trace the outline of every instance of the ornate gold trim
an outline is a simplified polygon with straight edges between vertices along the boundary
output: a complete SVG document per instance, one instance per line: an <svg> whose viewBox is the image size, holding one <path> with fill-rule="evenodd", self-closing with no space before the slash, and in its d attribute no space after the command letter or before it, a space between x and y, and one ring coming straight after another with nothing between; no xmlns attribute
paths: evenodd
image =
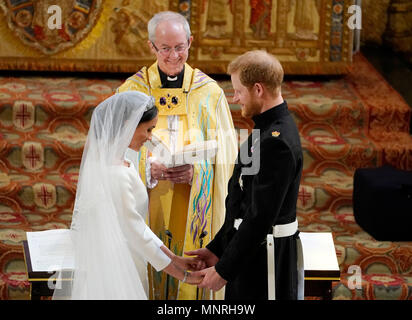
<svg viewBox="0 0 412 320"><path fill-rule="evenodd" d="M304 280L315 281L325 280L326 281L340 281L340 277L304 277Z"/></svg>
<svg viewBox="0 0 412 320"><path fill-rule="evenodd" d="M186 92L185 94L182 88L175 89L173 88L162 89L160 88L152 88L152 94L155 98L155 104L159 110L159 115L183 115L187 114L186 105Z"/></svg>

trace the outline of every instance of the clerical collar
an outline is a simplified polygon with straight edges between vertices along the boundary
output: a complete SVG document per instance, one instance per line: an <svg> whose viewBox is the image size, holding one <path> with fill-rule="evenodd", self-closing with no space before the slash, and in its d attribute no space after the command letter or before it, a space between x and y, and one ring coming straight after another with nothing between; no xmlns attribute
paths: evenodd
<svg viewBox="0 0 412 320"><path fill-rule="evenodd" d="M162 88L181 88L183 84L184 72L185 68L183 67L182 71L174 77L171 77L169 76L160 69L158 65L158 69L162 85Z"/></svg>
<svg viewBox="0 0 412 320"><path fill-rule="evenodd" d="M289 113L286 100L284 102L278 105L273 107L266 111L253 117L252 120L253 120L255 124L255 128L257 128L262 129L271 124L275 120L280 118Z"/></svg>

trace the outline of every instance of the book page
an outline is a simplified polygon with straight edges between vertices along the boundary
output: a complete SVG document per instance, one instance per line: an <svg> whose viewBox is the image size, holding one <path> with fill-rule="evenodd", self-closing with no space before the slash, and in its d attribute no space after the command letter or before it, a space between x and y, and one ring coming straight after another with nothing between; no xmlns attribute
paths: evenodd
<svg viewBox="0 0 412 320"><path fill-rule="evenodd" d="M339 270L339 265L338 263L332 235L330 232L300 232L299 235L301 239L303 249L304 269L307 270Z"/></svg>
<svg viewBox="0 0 412 320"><path fill-rule="evenodd" d="M199 141L191 143L192 144L185 145L181 151L183 151L184 152L198 150L196 151L208 150L212 150L216 148L217 148L217 141L215 140L208 140L204 141Z"/></svg>
<svg viewBox="0 0 412 320"><path fill-rule="evenodd" d="M33 272L48 272L57 271L63 269L74 269L74 259L73 248L70 235L70 229L57 229L55 230L51 230L36 232L27 232L27 238Z"/></svg>
<svg viewBox="0 0 412 320"><path fill-rule="evenodd" d="M208 140L204 141L195 142L191 144L187 145L181 150L175 154L173 158L173 162L175 165L192 164L207 160L212 158L216 155L217 151L217 140Z"/></svg>
<svg viewBox="0 0 412 320"><path fill-rule="evenodd" d="M171 154L171 152L169 148L159 137L154 134L152 134L151 140L149 140L145 143L147 148L152 152L164 152L168 154Z"/></svg>
<svg viewBox="0 0 412 320"><path fill-rule="evenodd" d="M156 136L157 135L152 134L152 139L147 141L146 140L145 145L150 152L151 152L153 157L154 157L168 168L173 166L173 158L169 148L161 139Z"/></svg>
<svg viewBox="0 0 412 320"><path fill-rule="evenodd" d="M156 160L160 162L168 168L179 166L187 164L192 164L213 158L216 154L217 150L217 140L211 140L195 142L191 144L185 146L181 149L180 149L173 154L172 155L169 149L164 142L160 140L156 135L152 135L152 141L147 141L145 145L152 153Z"/></svg>

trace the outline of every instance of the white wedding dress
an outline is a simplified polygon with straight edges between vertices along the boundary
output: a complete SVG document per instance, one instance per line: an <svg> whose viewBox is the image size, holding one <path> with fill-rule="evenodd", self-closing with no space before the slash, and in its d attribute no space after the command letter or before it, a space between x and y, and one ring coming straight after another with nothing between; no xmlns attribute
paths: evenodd
<svg viewBox="0 0 412 320"><path fill-rule="evenodd" d="M73 246L74 270L61 270L56 280L62 287L54 292L53 299L71 299L78 300L103 299L107 300L120 299L148 299L149 295L147 267L148 262L158 271L163 269L172 261L160 248L163 243L149 228L145 221L148 210L148 198L147 191L138 174L135 165L128 161L130 167L124 164L125 155L144 112L154 107L154 99L140 92L126 92L113 95L101 103L93 113L80 167L70 234ZM70 259L71 251L64 255Z"/></svg>
<svg viewBox="0 0 412 320"><path fill-rule="evenodd" d="M122 210L117 211L121 214L118 218L124 236L130 250L140 278L147 297L149 296L147 261L158 271L164 269L171 261L169 257L159 248L164 244L152 231L146 224L146 217L148 210L148 197L147 190L140 178L132 162L130 162L130 167L122 166L117 166L113 168L113 179L119 180L119 191L123 206Z"/></svg>
<svg viewBox="0 0 412 320"><path fill-rule="evenodd" d="M136 290L139 295L137 297L135 291L130 292L130 296L122 290L122 296L118 297L112 295L116 290L107 286L103 290L105 291L93 292L96 290L80 290L72 292L80 292L80 294L73 294L71 298L76 299L148 299L149 295L149 289L147 263L149 263L158 271L164 269L172 260L159 248L164 244L152 231L146 224L146 216L148 212L148 197L147 190L140 178L140 177L132 161L126 159L130 166L120 165L110 167L109 175L112 182L112 188L113 197L119 199L118 203L117 218L121 233L120 237L126 242L129 253L133 260L137 273L139 283L135 283L135 289L142 286L144 292L138 292L142 290ZM122 282L123 276L116 280L115 285L121 287L125 285ZM77 229L75 215L74 213L71 229L75 231ZM114 264L119 263L118 259L110 262ZM118 275L112 273L112 277L117 277ZM110 269L110 265L105 265L105 267ZM97 275L100 270L96 270Z"/></svg>

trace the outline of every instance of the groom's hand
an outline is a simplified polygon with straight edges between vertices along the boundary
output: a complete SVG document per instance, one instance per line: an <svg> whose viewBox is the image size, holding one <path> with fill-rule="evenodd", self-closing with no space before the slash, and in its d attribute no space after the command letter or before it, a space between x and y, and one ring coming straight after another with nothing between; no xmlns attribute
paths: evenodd
<svg viewBox="0 0 412 320"><path fill-rule="evenodd" d="M175 255L172 259L172 260L177 266L183 270L186 270L195 271L204 269L206 266L205 262L201 259L197 257L185 257L177 256Z"/></svg>
<svg viewBox="0 0 412 320"><path fill-rule="evenodd" d="M186 255L191 256L195 256L206 264L206 267L210 267L215 265L219 260L219 258L212 252L208 249L206 248L203 248L199 249L185 252ZM198 270L203 269L198 266L198 268L193 270Z"/></svg>
<svg viewBox="0 0 412 320"><path fill-rule="evenodd" d="M202 276L204 277L202 281L198 286L200 288L205 288L210 289L214 291L218 291L219 290L225 285L226 285L227 281L220 276L216 271L214 266L207 268L193 273L194 276Z"/></svg>

